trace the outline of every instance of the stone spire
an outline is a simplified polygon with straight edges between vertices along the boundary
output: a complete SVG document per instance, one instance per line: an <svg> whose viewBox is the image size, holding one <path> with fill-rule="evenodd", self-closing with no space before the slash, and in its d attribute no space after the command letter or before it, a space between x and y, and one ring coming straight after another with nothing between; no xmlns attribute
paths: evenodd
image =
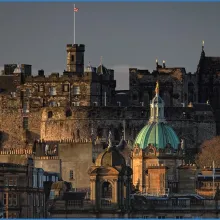
<svg viewBox="0 0 220 220"><path fill-rule="evenodd" d="M202 42L202 47L201 58L204 58L205 57L204 44L204 39Z"/></svg>

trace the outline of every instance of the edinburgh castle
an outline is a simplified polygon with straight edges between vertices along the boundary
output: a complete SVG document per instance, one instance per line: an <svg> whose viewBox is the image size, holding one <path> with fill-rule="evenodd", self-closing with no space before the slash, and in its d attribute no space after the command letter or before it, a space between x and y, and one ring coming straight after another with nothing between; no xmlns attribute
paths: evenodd
<svg viewBox="0 0 220 220"><path fill-rule="evenodd" d="M36 76L32 75L32 65L21 64L23 65L6 64L0 78L0 91L1 127L0 132L1 154L23 155L23 151L29 151L34 157L36 166L41 167L45 170L62 173L63 180L72 182L75 187L87 188L90 180L80 170L87 170L95 160L98 154L105 148L110 130L113 144L119 144L124 140L127 144L126 149L122 150L128 164L134 141L137 135L147 122L150 116L150 102L156 94L154 90L157 80L160 84L160 97L164 100L165 106L164 112L166 120L173 128L180 139L184 142L186 154L188 161L193 161L193 155L197 153L202 142L215 136L220 133L220 57L206 57L203 44L196 73L187 73L184 67L167 67L164 61L161 66L156 60L156 69L152 72L131 67L128 71L129 77L129 90L116 90L116 81L114 77L114 70L106 68L102 62L98 67L84 66L84 59L85 45L68 44L66 48L67 56L67 66L62 75L58 73L45 74L43 70L39 70Z"/></svg>

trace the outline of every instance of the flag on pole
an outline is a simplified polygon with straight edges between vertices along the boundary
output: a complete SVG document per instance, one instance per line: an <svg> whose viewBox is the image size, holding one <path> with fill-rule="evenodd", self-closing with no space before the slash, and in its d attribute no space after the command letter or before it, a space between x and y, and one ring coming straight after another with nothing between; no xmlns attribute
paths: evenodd
<svg viewBox="0 0 220 220"><path fill-rule="evenodd" d="M74 12L78 12L79 8L74 7Z"/></svg>

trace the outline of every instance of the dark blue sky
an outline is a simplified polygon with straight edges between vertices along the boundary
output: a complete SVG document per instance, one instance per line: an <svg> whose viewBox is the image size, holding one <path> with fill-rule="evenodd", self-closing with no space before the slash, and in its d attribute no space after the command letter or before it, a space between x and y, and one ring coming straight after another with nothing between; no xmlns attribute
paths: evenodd
<svg viewBox="0 0 220 220"><path fill-rule="evenodd" d="M76 43L82 43L86 45L85 61L86 65L90 60L92 65L97 66L100 61L100 56L103 56L103 63L109 68L114 68L117 81L118 88L123 89L128 88L128 68L132 67L145 68L151 70L155 68L155 60L157 57L160 63L165 60L167 66L176 66L185 67L188 72L194 72L198 63L201 50L201 41L205 40L205 47L206 55L213 56L220 56L220 3L151 3L148 2L144 3L76 3L79 11L76 15ZM32 64L34 72L39 69L43 68L48 72L61 72L65 69L66 59L65 47L67 43L73 43L73 3L0 3L0 24L1 28L0 47L0 67L7 63L23 63Z"/></svg>

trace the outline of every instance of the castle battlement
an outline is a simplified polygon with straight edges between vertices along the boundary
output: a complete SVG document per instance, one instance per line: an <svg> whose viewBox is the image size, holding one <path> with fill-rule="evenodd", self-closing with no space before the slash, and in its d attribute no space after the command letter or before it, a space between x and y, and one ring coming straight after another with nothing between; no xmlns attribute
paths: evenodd
<svg viewBox="0 0 220 220"><path fill-rule="evenodd" d="M67 44L66 49L69 50L79 50L77 51L81 50L79 51L85 51L85 45L83 44Z"/></svg>
<svg viewBox="0 0 220 220"><path fill-rule="evenodd" d="M4 149L0 151L0 155L32 155L33 153L32 149L22 149L24 148L16 149L12 149L8 148L10 149Z"/></svg>

